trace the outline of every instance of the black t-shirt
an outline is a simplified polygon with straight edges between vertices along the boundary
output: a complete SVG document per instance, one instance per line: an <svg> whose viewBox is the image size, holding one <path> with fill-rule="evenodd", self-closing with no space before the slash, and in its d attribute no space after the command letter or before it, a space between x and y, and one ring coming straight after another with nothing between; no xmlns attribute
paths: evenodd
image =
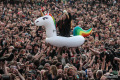
<svg viewBox="0 0 120 80"><path fill-rule="evenodd" d="M57 55L56 50L54 48L53 51L48 55L51 56L52 58Z"/></svg>

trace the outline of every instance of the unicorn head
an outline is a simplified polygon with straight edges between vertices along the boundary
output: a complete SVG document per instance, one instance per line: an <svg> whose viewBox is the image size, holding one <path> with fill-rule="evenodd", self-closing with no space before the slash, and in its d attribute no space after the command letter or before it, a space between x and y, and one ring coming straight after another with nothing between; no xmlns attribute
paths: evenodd
<svg viewBox="0 0 120 80"><path fill-rule="evenodd" d="M49 24L53 23L52 17L48 15L44 15L46 16L43 16L35 20L35 25L38 26L45 26Z"/></svg>
<svg viewBox="0 0 120 80"><path fill-rule="evenodd" d="M47 37L51 37L56 36L56 32L55 23L54 17L50 14L48 12L48 14L39 18L35 20L35 25L38 26L45 26L46 30L46 33Z"/></svg>

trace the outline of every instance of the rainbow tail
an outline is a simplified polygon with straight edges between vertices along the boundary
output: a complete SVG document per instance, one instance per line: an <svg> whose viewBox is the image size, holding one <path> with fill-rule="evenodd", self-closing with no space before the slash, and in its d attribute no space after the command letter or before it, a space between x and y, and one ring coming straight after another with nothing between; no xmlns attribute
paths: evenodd
<svg viewBox="0 0 120 80"><path fill-rule="evenodd" d="M81 35L84 37L86 37L90 35L92 31L92 28L91 28L87 30L83 30L81 27L77 26L73 29L73 34L74 36Z"/></svg>

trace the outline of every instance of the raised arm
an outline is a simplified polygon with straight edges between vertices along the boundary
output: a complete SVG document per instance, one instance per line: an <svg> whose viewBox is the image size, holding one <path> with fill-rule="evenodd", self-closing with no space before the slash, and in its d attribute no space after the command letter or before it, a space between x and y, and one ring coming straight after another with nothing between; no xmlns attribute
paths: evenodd
<svg viewBox="0 0 120 80"><path fill-rule="evenodd" d="M50 46L48 52L47 50L47 55L48 57L51 50L53 48Z"/></svg>
<svg viewBox="0 0 120 80"><path fill-rule="evenodd" d="M8 73L6 65L7 65L7 61L5 61L4 67L4 71L6 75L10 74Z"/></svg>
<svg viewBox="0 0 120 80"><path fill-rule="evenodd" d="M8 48L4 48L0 54L0 56L1 58L7 49L8 51Z"/></svg>
<svg viewBox="0 0 120 80"><path fill-rule="evenodd" d="M19 69L15 69L15 70L18 74L18 76L19 76L21 80L25 80L25 79L18 70Z"/></svg>
<svg viewBox="0 0 120 80"><path fill-rule="evenodd" d="M91 48L88 49L91 50L95 55L99 55L100 53L100 52L95 50Z"/></svg>
<svg viewBox="0 0 120 80"><path fill-rule="evenodd" d="M38 53L32 58L39 59L40 58L44 51L42 50L41 52L39 48Z"/></svg>
<svg viewBox="0 0 120 80"><path fill-rule="evenodd" d="M92 66L93 62L95 58L95 56L93 56L93 58L90 63L89 66Z"/></svg>
<svg viewBox="0 0 120 80"><path fill-rule="evenodd" d="M103 61L101 68L103 71L105 68L105 62L106 56L104 56Z"/></svg>
<svg viewBox="0 0 120 80"><path fill-rule="evenodd" d="M91 56L88 61L83 67L85 70L89 65L89 64L91 61Z"/></svg>
<svg viewBox="0 0 120 80"><path fill-rule="evenodd" d="M82 61L82 57L80 57L80 65L79 69L81 72L83 64Z"/></svg>

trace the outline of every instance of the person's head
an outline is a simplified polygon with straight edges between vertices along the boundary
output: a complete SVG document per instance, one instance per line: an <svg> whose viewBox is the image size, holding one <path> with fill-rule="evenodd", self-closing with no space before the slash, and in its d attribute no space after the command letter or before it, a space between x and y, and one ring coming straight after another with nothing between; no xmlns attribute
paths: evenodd
<svg viewBox="0 0 120 80"><path fill-rule="evenodd" d="M72 66L73 72L73 74L76 74L77 72L77 68L74 66Z"/></svg>
<svg viewBox="0 0 120 80"><path fill-rule="evenodd" d="M89 39L89 41L92 41L93 40L93 36L90 36Z"/></svg>
<svg viewBox="0 0 120 80"><path fill-rule="evenodd" d="M27 51L28 49L30 53L32 49L32 46L29 44L27 44L26 47Z"/></svg>
<svg viewBox="0 0 120 80"><path fill-rule="evenodd" d="M91 68L88 68L87 71L88 78L92 78L93 77L93 73Z"/></svg>
<svg viewBox="0 0 120 80"><path fill-rule="evenodd" d="M12 10L7 11L11 14L12 12Z"/></svg>
<svg viewBox="0 0 120 80"><path fill-rule="evenodd" d="M111 45L115 45L115 41L114 40L110 40L109 43Z"/></svg>
<svg viewBox="0 0 120 80"><path fill-rule="evenodd" d="M64 73L66 74L69 67L70 66L65 66L64 69Z"/></svg>
<svg viewBox="0 0 120 80"><path fill-rule="evenodd" d="M21 48L21 44L19 42L15 42L14 46L17 48ZM17 37L17 39L18 39L18 38Z"/></svg>
<svg viewBox="0 0 120 80"><path fill-rule="evenodd" d="M59 62L57 63L56 64L57 69L62 69L62 64Z"/></svg>
<svg viewBox="0 0 120 80"><path fill-rule="evenodd" d="M50 70L52 74L53 75L57 75L57 67L54 65L53 64L50 68Z"/></svg>
<svg viewBox="0 0 120 80"><path fill-rule="evenodd" d="M28 55L27 58L29 61L33 59L32 55Z"/></svg>
<svg viewBox="0 0 120 80"><path fill-rule="evenodd" d="M98 79L102 77L103 73L103 71L102 70L98 70L96 73L96 76Z"/></svg>
<svg viewBox="0 0 120 80"><path fill-rule="evenodd" d="M62 54L62 57L67 58L68 56L68 52L67 54L66 52Z"/></svg>
<svg viewBox="0 0 120 80"><path fill-rule="evenodd" d="M79 71L78 74L80 79L84 80L86 77L86 72L82 70L83 71Z"/></svg>
<svg viewBox="0 0 120 80"><path fill-rule="evenodd" d="M63 70L62 69L58 69L57 71L57 75L59 75L59 76L63 74Z"/></svg>
<svg viewBox="0 0 120 80"><path fill-rule="evenodd" d="M9 52L13 52L12 51L14 48L14 46L10 46L9 48Z"/></svg>
<svg viewBox="0 0 120 80"><path fill-rule="evenodd" d="M28 71L26 74L26 80L33 80L31 79L35 77L35 75L32 71Z"/></svg>
<svg viewBox="0 0 120 80"><path fill-rule="evenodd" d="M85 61L87 58L88 57L84 54L82 54L82 61Z"/></svg>
<svg viewBox="0 0 120 80"><path fill-rule="evenodd" d="M68 14L66 10L64 10L63 13L64 13L62 19L65 20L68 16Z"/></svg>
<svg viewBox="0 0 120 80"><path fill-rule="evenodd" d="M67 71L67 75L69 76L73 76L74 74L73 75L74 71L73 73L73 68L71 67L69 67Z"/></svg>
<svg viewBox="0 0 120 80"><path fill-rule="evenodd" d="M44 68L43 65L40 65L38 68L38 70L42 70Z"/></svg>
<svg viewBox="0 0 120 80"><path fill-rule="evenodd" d="M6 23L1 23L1 27L2 25L4 28L5 24Z"/></svg>
<svg viewBox="0 0 120 80"><path fill-rule="evenodd" d="M18 53L17 49L13 49L12 52L13 54L17 55Z"/></svg>
<svg viewBox="0 0 120 80"><path fill-rule="evenodd" d="M101 50L104 50L104 45L101 45Z"/></svg>
<svg viewBox="0 0 120 80"><path fill-rule="evenodd" d="M44 68L48 68L46 69L50 70L50 64L49 63L45 63Z"/></svg>
<svg viewBox="0 0 120 80"><path fill-rule="evenodd" d="M26 50L25 49L21 49L20 52L20 54L25 54L26 52Z"/></svg>
<svg viewBox="0 0 120 80"><path fill-rule="evenodd" d="M37 44L33 44L35 45L32 47L34 47L34 51L38 51L39 46Z"/></svg>
<svg viewBox="0 0 120 80"><path fill-rule="evenodd" d="M39 67L40 63L40 61L36 59L35 58L34 63L35 67Z"/></svg>

